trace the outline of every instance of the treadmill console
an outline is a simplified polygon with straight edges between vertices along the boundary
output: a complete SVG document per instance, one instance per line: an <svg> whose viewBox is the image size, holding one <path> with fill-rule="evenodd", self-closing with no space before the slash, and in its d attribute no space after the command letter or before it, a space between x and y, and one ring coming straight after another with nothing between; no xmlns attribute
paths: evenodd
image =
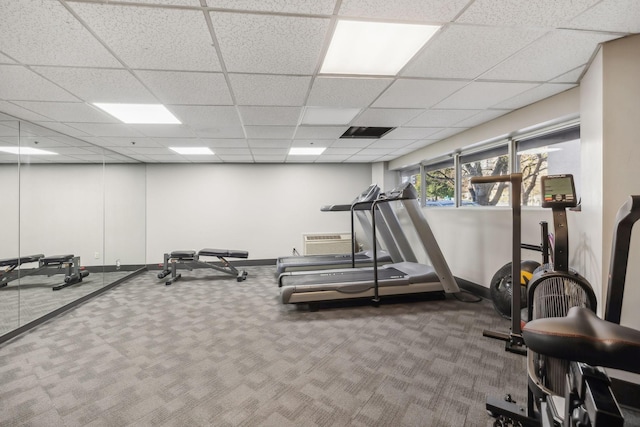
<svg viewBox="0 0 640 427"><path fill-rule="evenodd" d="M562 174L558 175L541 176L542 198L542 207L547 208L571 208L577 206L577 200L574 183L573 175L569 174Z"/></svg>

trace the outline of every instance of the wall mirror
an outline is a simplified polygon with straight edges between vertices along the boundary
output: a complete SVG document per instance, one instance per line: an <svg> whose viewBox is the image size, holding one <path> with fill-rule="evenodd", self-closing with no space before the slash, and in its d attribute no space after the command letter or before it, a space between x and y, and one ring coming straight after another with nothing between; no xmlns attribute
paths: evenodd
<svg viewBox="0 0 640 427"><path fill-rule="evenodd" d="M0 245L1 280L0 295L0 337L92 295L120 281L144 265L145 193L144 165L91 144L30 123L13 120L8 116L0 116L0 180L2 184L3 200L0 218L5 226Z"/></svg>

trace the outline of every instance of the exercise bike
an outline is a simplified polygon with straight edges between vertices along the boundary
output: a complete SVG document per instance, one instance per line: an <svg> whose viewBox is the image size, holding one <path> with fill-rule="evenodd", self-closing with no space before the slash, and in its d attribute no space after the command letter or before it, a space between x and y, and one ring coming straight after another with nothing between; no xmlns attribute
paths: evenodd
<svg viewBox="0 0 640 427"><path fill-rule="evenodd" d="M596 300L589 284L582 276L568 268L568 239L564 209L575 205L575 193L571 175L556 175L542 178L543 207L552 207L556 234L554 264L539 269L529 283L528 296L530 306L527 323L522 330L522 338L527 347L528 395L526 408L519 406L508 397L503 400L492 398L487 399L487 411L496 418L494 426L624 426L624 418L611 388L611 382L603 368L608 367L640 374L640 332L619 325L632 224L640 217L640 196L634 196L618 212L613 249L605 321L595 316Z"/></svg>

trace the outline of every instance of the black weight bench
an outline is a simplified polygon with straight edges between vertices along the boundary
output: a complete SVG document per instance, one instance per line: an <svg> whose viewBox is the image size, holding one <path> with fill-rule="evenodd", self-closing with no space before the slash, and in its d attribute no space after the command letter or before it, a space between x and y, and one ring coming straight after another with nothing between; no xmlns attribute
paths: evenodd
<svg viewBox="0 0 640 427"><path fill-rule="evenodd" d="M229 275L235 276L238 282L246 280L247 272L236 269L226 258L248 258L248 251L227 250L213 249L206 248L197 252L192 250L180 250L164 254L163 270L157 276L161 279L171 275L171 276L165 283L167 286L180 279L182 275L176 272L179 264L190 270L196 267L200 267L211 268ZM205 261L200 259L203 257L216 257L220 262Z"/></svg>
<svg viewBox="0 0 640 427"><path fill-rule="evenodd" d="M80 268L80 257L71 254L63 255L44 256L43 254L36 254L34 255L24 256L0 260L0 267L6 267L0 274L0 287L4 287L11 281L20 277L24 277L35 274L43 270L48 272L47 276L58 274L65 268L64 284L54 286L52 290L58 290L76 283L82 282L83 278L89 275L89 271ZM28 270L19 274L15 270L23 264L31 263L38 262L38 267L32 270Z"/></svg>

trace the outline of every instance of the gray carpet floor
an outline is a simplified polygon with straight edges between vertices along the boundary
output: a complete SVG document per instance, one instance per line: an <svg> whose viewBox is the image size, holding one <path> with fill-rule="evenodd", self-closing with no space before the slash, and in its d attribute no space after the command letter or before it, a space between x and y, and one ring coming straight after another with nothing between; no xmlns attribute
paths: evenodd
<svg viewBox="0 0 640 427"><path fill-rule="evenodd" d="M510 393L519 401L526 394L525 358L504 351L504 343L482 337L483 329L508 330L508 322L495 313L489 301L467 303L452 299L387 304L329 307L310 312L306 307L280 304L272 266L248 267L249 276L244 283L207 269L185 272L184 279L168 287L152 272L144 273L9 342L0 347L0 426L455 426L492 426L484 407L486 396Z"/></svg>

